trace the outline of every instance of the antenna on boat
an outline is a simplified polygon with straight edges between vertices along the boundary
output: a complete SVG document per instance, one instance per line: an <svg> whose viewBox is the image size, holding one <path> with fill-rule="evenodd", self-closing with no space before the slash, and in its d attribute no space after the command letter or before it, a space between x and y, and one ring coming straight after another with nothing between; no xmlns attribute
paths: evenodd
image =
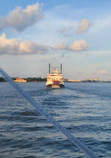
<svg viewBox="0 0 111 158"><path fill-rule="evenodd" d="M61 71L61 75L62 73L62 63L60 67Z"/></svg>
<svg viewBox="0 0 111 158"><path fill-rule="evenodd" d="M50 72L50 63L49 65L49 74Z"/></svg>

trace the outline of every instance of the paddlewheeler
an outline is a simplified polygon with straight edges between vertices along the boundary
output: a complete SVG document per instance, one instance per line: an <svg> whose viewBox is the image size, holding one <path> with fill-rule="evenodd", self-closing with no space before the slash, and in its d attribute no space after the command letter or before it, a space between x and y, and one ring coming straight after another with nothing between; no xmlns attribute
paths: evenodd
<svg viewBox="0 0 111 158"><path fill-rule="evenodd" d="M51 68L49 63L49 73L47 77L47 79L46 86L52 88L60 88L64 87L64 78L62 74L62 65L61 63L60 69L60 73L55 67L52 72L50 70Z"/></svg>

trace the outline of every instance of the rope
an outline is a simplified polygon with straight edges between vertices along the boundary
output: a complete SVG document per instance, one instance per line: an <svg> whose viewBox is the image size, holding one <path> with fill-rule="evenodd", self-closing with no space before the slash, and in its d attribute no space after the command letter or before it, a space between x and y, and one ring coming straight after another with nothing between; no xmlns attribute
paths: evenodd
<svg viewBox="0 0 111 158"><path fill-rule="evenodd" d="M18 91L32 104L39 113L43 116L58 129L62 133L75 145L80 149L90 158L97 158L99 157L95 156L95 154L84 144L73 135L65 128L52 117L46 110L39 106L41 105L39 104L26 93L18 84L13 81L10 77L4 70L0 68L0 71L1 73L8 82Z"/></svg>

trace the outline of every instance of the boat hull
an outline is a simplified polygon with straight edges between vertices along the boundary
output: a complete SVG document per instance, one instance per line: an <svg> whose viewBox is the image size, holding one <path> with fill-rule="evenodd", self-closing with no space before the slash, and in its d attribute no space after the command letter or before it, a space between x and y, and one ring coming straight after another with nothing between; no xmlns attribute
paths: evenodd
<svg viewBox="0 0 111 158"><path fill-rule="evenodd" d="M64 85L60 84L61 85L56 85L50 84L46 86L49 88L64 88Z"/></svg>

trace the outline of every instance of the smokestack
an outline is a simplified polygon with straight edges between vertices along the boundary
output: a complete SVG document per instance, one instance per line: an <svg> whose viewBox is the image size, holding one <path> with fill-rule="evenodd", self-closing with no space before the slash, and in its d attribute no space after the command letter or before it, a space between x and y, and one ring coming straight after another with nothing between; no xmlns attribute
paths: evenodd
<svg viewBox="0 0 111 158"><path fill-rule="evenodd" d="M61 75L62 73L62 63L61 65Z"/></svg>
<svg viewBox="0 0 111 158"><path fill-rule="evenodd" d="M50 63L49 65L49 74L50 72Z"/></svg>

